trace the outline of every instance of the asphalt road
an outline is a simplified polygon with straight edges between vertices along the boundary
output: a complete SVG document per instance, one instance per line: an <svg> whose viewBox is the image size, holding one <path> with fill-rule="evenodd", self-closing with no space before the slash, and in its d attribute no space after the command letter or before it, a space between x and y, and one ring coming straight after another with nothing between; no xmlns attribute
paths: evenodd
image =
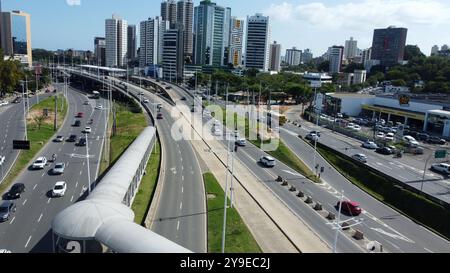
<svg viewBox="0 0 450 273"><path fill-rule="evenodd" d="M50 158L53 153L58 154L57 161L66 163L66 170L63 176L54 176L50 174L54 163L49 163L44 170L36 171L28 169L22 172L15 181L15 183L25 183L26 191L20 199L14 201L17 206L17 212L6 222L0 224L0 248L10 250L15 253L40 252L52 252L51 222L56 214L76 202L88 190L88 180L86 159L81 157L86 155L86 147L76 147L74 143L59 143L49 142L36 157L43 156ZM82 126L91 118L93 119L92 132L89 136L90 171L92 182L97 178L102 144L105 136L105 111L95 110L96 100L89 100L90 105L83 105L84 101L88 100L86 96L70 88L68 92L69 108L66 121L57 133L66 137L72 134L82 136L82 127L72 127L77 112L85 112L82 121ZM57 181L65 181L68 186L65 196L61 198L50 198L49 193Z"/></svg>
<svg viewBox="0 0 450 273"><path fill-rule="evenodd" d="M5 160L4 164L0 168L0 184L9 172L19 154L19 151L13 150L13 145L12 147L13 140L23 140L25 134L24 117L24 106L23 101L18 104L9 104L9 105L0 107L0 156L5 156ZM30 107L37 103L37 98L38 97L34 96L30 98L29 97ZM39 94L39 100L41 100L49 97L52 94Z"/></svg>
<svg viewBox="0 0 450 273"><path fill-rule="evenodd" d="M249 168L249 170L291 209L301 219L305 222L324 240L331 246L333 242L335 233L327 223L327 221L302 202L294 195L274 181L276 177L281 176L291 184L304 191L314 199L322 204L326 210L337 212L335 205L341 197L340 191L344 190L346 198L361 202L364 212L361 216L353 220L364 219L356 228L364 232L365 236L371 240L375 240L381 243L388 252L450 252L450 242L436 235L373 198L346 180L329 166L323 177L329 184L321 185L314 184L284 164L278 162L276 167L272 169L262 168L257 162L261 157L267 154L249 143L245 148L239 150L236 157ZM364 251L349 237L341 235L338 245L338 252L360 252ZM312 166L311 151L309 147L299 147L292 145L295 152L303 157L307 157ZM286 136L282 130L282 139L288 138L288 145L298 141L297 135L290 134ZM322 166L327 166L324 160L318 159ZM188 106L192 104L191 97L186 101ZM181 89L174 87L177 92L184 93ZM349 220L354 219L343 215L344 219ZM225 147L227 141L222 141Z"/></svg>

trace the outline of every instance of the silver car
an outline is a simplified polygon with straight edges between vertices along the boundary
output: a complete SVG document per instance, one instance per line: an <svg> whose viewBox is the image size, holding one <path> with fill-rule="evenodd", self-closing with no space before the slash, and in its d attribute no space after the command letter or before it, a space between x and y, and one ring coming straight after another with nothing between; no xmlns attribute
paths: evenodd
<svg viewBox="0 0 450 273"><path fill-rule="evenodd" d="M61 175L64 174L65 168L65 163L59 163L55 164L55 165L53 169L53 174L57 175Z"/></svg>
<svg viewBox="0 0 450 273"><path fill-rule="evenodd" d="M14 213L16 210L16 206L13 202L9 201L4 201L0 206L0 222L4 222L9 220L13 212Z"/></svg>

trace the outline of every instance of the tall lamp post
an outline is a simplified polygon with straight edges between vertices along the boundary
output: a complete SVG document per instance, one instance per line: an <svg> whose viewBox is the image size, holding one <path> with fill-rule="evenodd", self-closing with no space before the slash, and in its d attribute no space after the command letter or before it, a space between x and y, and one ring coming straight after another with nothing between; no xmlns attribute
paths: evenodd
<svg viewBox="0 0 450 273"><path fill-rule="evenodd" d="M320 81L316 82L311 82L311 87L313 87L315 91L314 96L314 106L313 108L315 113L316 119L316 125L318 128L319 124L319 114L320 108L317 107L318 102L317 101L317 88L319 88L321 87L321 83ZM313 167L315 168L316 172L316 177L317 175L318 170L317 161L317 143L318 137L314 138L314 163Z"/></svg>

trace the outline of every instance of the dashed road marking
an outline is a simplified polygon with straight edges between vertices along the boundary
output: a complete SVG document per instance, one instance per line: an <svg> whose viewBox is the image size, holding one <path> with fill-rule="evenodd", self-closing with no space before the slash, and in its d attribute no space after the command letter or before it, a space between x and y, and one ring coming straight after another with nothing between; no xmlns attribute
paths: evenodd
<svg viewBox="0 0 450 273"><path fill-rule="evenodd" d="M43 214L41 214L37 222L39 223L41 220L43 216Z"/></svg>
<svg viewBox="0 0 450 273"><path fill-rule="evenodd" d="M12 225L16 217L13 217L10 223L10 225Z"/></svg>
<svg viewBox="0 0 450 273"><path fill-rule="evenodd" d="M25 247L26 249L32 237L31 235L30 235L25 245Z"/></svg>
<svg viewBox="0 0 450 273"><path fill-rule="evenodd" d="M37 183L33 188L33 190L35 190L37 186Z"/></svg>
<svg viewBox="0 0 450 273"><path fill-rule="evenodd" d="M28 199L24 200L24 201L22 205L24 206L27 202Z"/></svg>

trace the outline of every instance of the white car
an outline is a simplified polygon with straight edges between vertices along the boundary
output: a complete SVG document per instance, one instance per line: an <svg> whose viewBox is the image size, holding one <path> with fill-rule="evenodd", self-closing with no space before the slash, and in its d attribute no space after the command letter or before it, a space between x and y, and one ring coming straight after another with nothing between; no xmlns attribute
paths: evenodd
<svg viewBox="0 0 450 273"><path fill-rule="evenodd" d="M384 133L380 132L378 132L375 137L378 139L385 139L385 137L386 137Z"/></svg>
<svg viewBox="0 0 450 273"><path fill-rule="evenodd" d="M385 140L390 141L394 141L395 135L394 133L388 133L385 138Z"/></svg>
<svg viewBox="0 0 450 273"><path fill-rule="evenodd" d="M35 169L44 169L47 163L47 159L44 157L40 157L33 163L32 168Z"/></svg>
<svg viewBox="0 0 450 273"><path fill-rule="evenodd" d="M236 140L236 145L238 146L245 147L246 145L246 139L243 138L241 139Z"/></svg>
<svg viewBox="0 0 450 273"><path fill-rule="evenodd" d="M218 136L222 136L223 134L221 129L217 128L216 127L213 131L213 135Z"/></svg>
<svg viewBox="0 0 450 273"><path fill-rule="evenodd" d="M370 149L377 149L378 147L379 146L375 143L371 141L368 141L364 142L362 146L365 148Z"/></svg>
<svg viewBox="0 0 450 273"><path fill-rule="evenodd" d="M84 134L89 133L89 135L92 131L91 127L85 127L85 130L84 128L83 133L86 133Z"/></svg>
<svg viewBox="0 0 450 273"><path fill-rule="evenodd" d="M61 181L56 183L52 191L52 196L55 197L62 197L64 196L67 189L67 185L66 182Z"/></svg>
<svg viewBox="0 0 450 273"><path fill-rule="evenodd" d="M60 175L64 174L65 168L65 163L59 163L55 164L55 165L53 169L53 174L56 175Z"/></svg>
<svg viewBox="0 0 450 273"><path fill-rule="evenodd" d="M148 105L149 101L148 99L144 99L143 101L146 105L147 103Z"/></svg>
<svg viewBox="0 0 450 273"><path fill-rule="evenodd" d="M103 110L103 106L101 105L97 105L96 108L98 110Z"/></svg>
<svg viewBox="0 0 450 273"><path fill-rule="evenodd" d="M437 172L438 172L442 173L446 175L450 175L450 164L442 163L437 163L432 165L431 169Z"/></svg>
<svg viewBox="0 0 450 273"><path fill-rule="evenodd" d="M359 131L357 132L361 131L362 127L361 129L361 126L357 125L354 125L353 128L350 129L354 131Z"/></svg>
<svg viewBox="0 0 450 273"><path fill-rule="evenodd" d="M5 249L0 249L0 254L8 254L13 253L9 250Z"/></svg>
<svg viewBox="0 0 450 273"><path fill-rule="evenodd" d="M274 158L269 156L265 156L260 159L260 163L264 165L266 167L274 167L276 166L276 162Z"/></svg>
<svg viewBox="0 0 450 273"><path fill-rule="evenodd" d="M405 141L410 144L410 145L414 147L418 147L419 146L419 142L414 138L412 136L406 135L408 136L404 136L403 139Z"/></svg>
<svg viewBox="0 0 450 273"><path fill-rule="evenodd" d="M367 163L367 156L366 156L363 154L356 154L352 156L352 158L362 163Z"/></svg>

